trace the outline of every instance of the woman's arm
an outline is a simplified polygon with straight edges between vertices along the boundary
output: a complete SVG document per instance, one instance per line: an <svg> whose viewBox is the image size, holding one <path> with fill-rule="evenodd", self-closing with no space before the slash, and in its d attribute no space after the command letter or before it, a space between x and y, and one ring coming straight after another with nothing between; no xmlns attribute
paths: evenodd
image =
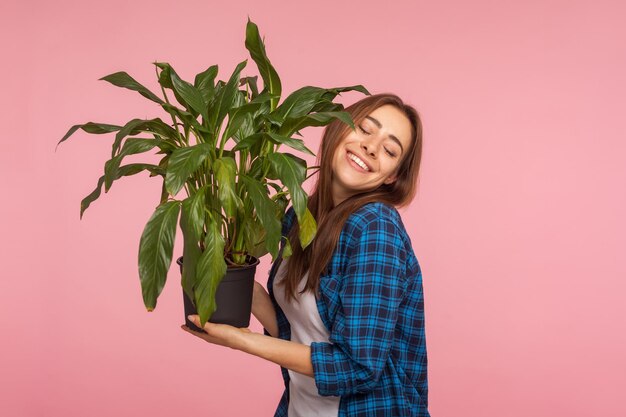
<svg viewBox="0 0 626 417"><path fill-rule="evenodd" d="M241 343L236 348L245 352L273 362L281 366L310 377L314 377L311 356L311 350L310 346L298 343L251 332L242 333Z"/></svg>
<svg viewBox="0 0 626 417"><path fill-rule="evenodd" d="M275 309L272 303L269 295L263 286L259 282L255 281L253 294L252 309L252 313L268 332L274 337L278 337L278 327Z"/></svg>
<svg viewBox="0 0 626 417"><path fill-rule="evenodd" d="M186 325L181 326L182 329L210 343L216 344L245 352L273 362L281 366L310 377L314 377L311 356L311 350L310 346L252 332L245 328L238 328L230 325L207 322L204 327L205 333L197 332L190 329ZM188 319L197 326L200 326L199 315L189 315Z"/></svg>

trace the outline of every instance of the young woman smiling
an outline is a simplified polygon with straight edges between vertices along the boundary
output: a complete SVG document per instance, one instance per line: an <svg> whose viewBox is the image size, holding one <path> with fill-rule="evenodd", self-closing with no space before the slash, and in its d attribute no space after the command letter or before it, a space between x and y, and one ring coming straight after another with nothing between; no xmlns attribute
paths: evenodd
<svg viewBox="0 0 626 417"><path fill-rule="evenodd" d="M205 323L205 334L182 328L209 342L252 354L280 365L285 383L285 388L274 417L343 416L428 416L427 360L424 321L424 305L421 270L397 208L407 205L415 195L422 150L422 125L417 111L393 94L377 94L365 98L346 108L355 122L356 130L336 120L326 127L318 155L320 170L316 186L309 200L309 207L318 224L317 237L304 251L299 244L297 224L293 208L288 210L283 222L283 236L290 236L293 254L288 258L278 257L271 268L267 285L269 293L257 281L251 311L264 327L264 335L222 324ZM189 316L195 324L199 326L198 316Z"/></svg>

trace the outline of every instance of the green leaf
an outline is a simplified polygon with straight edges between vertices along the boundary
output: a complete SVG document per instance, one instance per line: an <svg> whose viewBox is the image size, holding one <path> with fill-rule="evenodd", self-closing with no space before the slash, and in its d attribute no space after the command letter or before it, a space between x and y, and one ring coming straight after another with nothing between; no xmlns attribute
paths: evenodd
<svg viewBox="0 0 626 417"><path fill-rule="evenodd" d="M250 103L259 103L268 104L266 107L266 113L270 113L271 110L269 104L272 100L279 99L281 95L272 94L266 90L263 91L263 92L250 101Z"/></svg>
<svg viewBox="0 0 626 417"><path fill-rule="evenodd" d="M254 158L249 170L247 173L248 176L255 179L262 179L263 177L263 171L265 158L263 157L256 157L258 158Z"/></svg>
<svg viewBox="0 0 626 417"><path fill-rule="evenodd" d="M158 118L149 120L139 119L133 119L125 124L118 132L112 147L112 151L111 158L118 154L123 139L130 135L135 135L141 132L147 132L159 135L160 137L167 138L173 146L177 146L177 134L175 130Z"/></svg>
<svg viewBox="0 0 626 417"><path fill-rule="evenodd" d="M143 96L159 104L163 104L165 102L138 82L125 72L117 72L106 76L99 79L104 80L116 86L128 89L139 92Z"/></svg>
<svg viewBox="0 0 626 417"><path fill-rule="evenodd" d="M274 133L268 132L267 134L272 141L273 142L279 144L284 144L292 148L311 155L315 157L315 154L305 146L303 141L300 139L287 137Z"/></svg>
<svg viewBox="0 0 626 417"><path fill-rule="evenodd" d="M173 68L169 63L165 62L153 62L154 65L161 70L158 76L158 83L164 88L169 89L173 91L177 100L180 104L184 104L174 87L171 74L176 72Z"/></svg>
<svg viewBox="0 0 626 417"><path fill-rule="evenodd" d="M240 72L247 65L247 60L244 60L237 65L228 82L223 87L218 90L209 106L209 116L208 120L211 131L217 131L220 127L225 117L231 109L236 95L238 91L238 84Z"/></svg>
<svg viewBox="0 0 626 417"><path fill-rule="evenodd" d="M203 116L204 120L208 118L207 109L207 105L201 92L188 82L183 80L173 71L171 71L170 76L174 88L179 95L184 101L183 105L188 109L192 109Z"/></svg>
<svg viewBox="0 0 626 417"><path fill-rule="evenodd" d="M245 77L241 78L240 82L240 86L246 85L247 84L249 86L251 94L252 99L253 99L259 95L258 87L257 84L258 76L254 76L252 77Z"/></svg>
<svg viewBox="0 0 626 417"><path fill-rule="evenodd" d="M235 160L229 157L223 157L214 161L214 171L218 186L218 195L227 217L230 219L236 217L237 209L242 207L243 203L237 194L236 189L236 180L237 166Z"/></svg>
<svg viewBox="0 0 626 417"><path fill-rule="evenodd" d="M290 242L288 238L286 238L285 243L285 245L282 254L282 258L286 259L292 255L292 248Z"/></svg>
<svg viewBox="0 0 626 417"><path fill-rule="evenodd" d="M155 175L165 175L165 171L159 167L151 164L130 164L119 167L116 174L115 181L123 176L129 176L134 175L144 170L148 170ZM82 219L84 213L91 203L100 197L101 193L101 188L105 181L105 177L104 175L99 178L96 188L87 196L81 201L80 210L80 218Z"/></svg>
<svg viewBox="0 0 626 417"><path fill-rule="evenodd" d="M312 113L302 117L286 119L279 130L278 133L285 136L290 136L306 127L315 126L327 126L333 119L337 119L347 124L353 129L355 128L351 115L348 112L342 111L340 112L324 112Z"/></svg>
<svg viewBox="0 0 626 417"><path fill-rule="evenodd" d="M178 193L185 183L196 170L206 161L210 161L209 157L214 148L211 144L205 143L201 143L188 147L180 148L175 150L170 157L165 180L167 189L170 194L174 196Z"/></svg>
<svg viewBox="0 0 626 417"><path fill-rule="evenodd" d="M302 248L306 248L312 241L315 236L317 227L316 222L311 212L306 208L303 218L298 218L299 226L299 237L301 244Z"/></svg>
<svg viewBox="0 0 626 417"><path fill-rule="evenodd" d="M327 101L321 101L315 105L311 111L311 113L334 112L339 112L344 110L344 106L343 105L339 103L335 103Z"/></svg>
<svg viewBox="0 0 626 417"><path fill-rule="evenodd" d="M326 93L324 94L322 98L327 101L333 101L336 96L343 92L352 91L357 91L362 93L366 95L371 95L365 87L361 85L356 85L352 86L344 87L339 87L327 89Z"/></svg>
<svg viewBox="0 0 626 417"><path fill-rule="evenodd" d="M88 122L89 123L75 125L71 127L61 140L57 143L56 148L61 143L68 139L69 137L79 129L92 134L103 134L112 132L121 129L121 126L107 124Z"/></svg>
<svg viewBox="0 0 626 417"><path fill-rule="evenodd" d="M195 300L202 327L216 310L215 294L219 285L226 273L227 268L224 256L224 251L225 241L221 234L219 225L211 215L207 226L207 232L204 243L206 248L200 257L197 268L195 295Z"/></svg>
<svg viewBox="0 0 626 417"><path fill-rule="evenodd" d="M246 220L244 230L244 237L246 252L250 255L259 259L268 253L265 243L266 230L257 217L246 217Z"/></svg>
<svg viewBox="0 0 626 417"><path fill-rule="evenodd" d="M276 97L271 99L271 109L275 109L282 91L281 81L276 71L270 62L265 51L265 46L259 34L258 26L248 18L246 29L246 36L245 45L256 64L260 74L264 82L264 88L267 92Z"/></svg>
<svg viewBox="0 0 626 417"><path fill-rule="evenodd" d="M251 155L255 156L260 154L260 150L264 142L263 139L267 137L266 134L261 132L262 133L256 133L246 137L240 140L237 145L232 148L235 151L239 151L245 149L250 149Z"/></svg>
<svg viewBox="0 0 626 417"><path fill-rule="evenodd" d="M124 156L142 153L152 149L157 146L165 150L171 150L173 149L172 145L165 141L156 139L136 138L129 138L124 144L119 154L109 160L105 164L105 192L107 192L118 175L118 169Z"/></svg>
<svg viewBox="0 0 626 417"><path fill-rule="evenodd" d="M157 299L165 284L172 258L177 222L180 210L180 201L170 201L158 206L146 225L142 234L139 247L139 272L144 303L148 311L152 311L156 306Z"/></svg>
<svg viewBox="0 0 626 417"><path fill-rule="evenodd" d="M250 130L254 128L251 126L242 126L245 124L251 125L253 121L253 116L261 107L263 103L249 103L231 110L229 114L228 123L223 135L223 141L233 136L237 132L244 129Z"/></svg>
<svg viewBox="0 0 626 417"><path fill-rule="evenodd" d="M277 120L284 120L287 118L297 118L307 115L311 110L321 99L321 98L327 90L319 87L309 86L305 86L291 93L282 103L282 104L271 113Z"/></svg>
<svg viewBox="0 0 626 417"><path fill-rule="evenodd" d="M211 65L208 69L201 73L197 74L194 81L194 85L199 91L204 99L205 103L209 103L213 97L215 89L214 82L215 78L218 73L218 65Z"/></svg>
<svg viewBox="0 0 626 417"><path fill-rule="evenodd" d="M195 194L183 200L181 213L180 224L184 239L183 256L183 267L182 271L181 284L185 292L191 300L195 300L193 291L196 281L196 272L197 264L202 252L199 246L202 236L204 225L204 202L207 186L203 186Z"/></svg>
<svg viewBox="0 0 626 417"><path fill-rule="evenodd" d="M274 260L278 253L281 234L281 223L278 217L278 206L269 198L267 188L260 182L244 174L241 179L256 210L256 214L264 227L266 232L266 240L265 245Z"/></svg>
<svg viewBox="0 0 626 417"><path fill-rule="evenodd" d="M355 86L326 89L312 86L305 86L291 93L277 109L271 113L274 118L275 122L282 125L282 122L289 118L296 119L305 116L313 111L316 107L325 106L329 103L341 92L354 90L369 94L363 86L359 85Z"/></svg>
<svg viewBox="0 0 626 417"><path fill-rule="evenodd" d="M304 248L312 241L311 230L311 226L315 223L310 211L308 214L307 201L307 196L301 186L305 179L306 173L306 163L299 158L287 153L276 153L267 155L273 170L281 181L287 188L291 197L291 201L297 216L301 228L305 228L300 235L301 246Z"/></svg>
<svg viewBox="0 0 626 417"><path fill-rule="evenodd" d="M206 134L211 135L212 133L201 125L198 121L194 115L188 112L170 104L165 103L161 107L172 116L181 120L184 124L178 123L178 124L183 126L185 130L185 136L187 136L190 128L192 128L199 134L204 133L206 137Z"/></svg>

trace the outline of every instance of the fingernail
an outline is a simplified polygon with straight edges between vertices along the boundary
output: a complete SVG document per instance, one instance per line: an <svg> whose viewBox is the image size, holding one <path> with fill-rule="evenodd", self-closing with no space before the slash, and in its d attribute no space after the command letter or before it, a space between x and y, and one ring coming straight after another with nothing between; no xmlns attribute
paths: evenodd
<svg viewBox="0 0 626 417"><path fill-rule="evenodd" d="M188 315L187 317L190 321L194 320L192 318L192 315Z"/></svg>

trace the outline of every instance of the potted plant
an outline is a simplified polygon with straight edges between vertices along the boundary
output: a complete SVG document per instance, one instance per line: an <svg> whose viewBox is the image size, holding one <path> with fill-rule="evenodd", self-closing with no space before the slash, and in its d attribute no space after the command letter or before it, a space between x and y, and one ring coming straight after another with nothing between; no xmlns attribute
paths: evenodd
<svg viewBox="0 0 626 417"><path fill-rule="evenodd" d="M273 261L278 254L281 239L285 238L284 257L290 256L289 240L281 235L281 219L290 203L294 208L300 228L299 239L303 248L311 242L316 232L316 222L307 207L307 196L301 186L307 177L307 171L316 169L294 154L278 149L285 147L313 154L296 135L307 126L325 126L335 118L354 128L353 120L340 104L332 101L342 92L353 90L369 94L362 85L327 89L307 85L293 92L281 102L281 81L268 58L256 24L247 20L245 45L256 65L263 81L263 90L259 91L256 77L240 76L248 60L239 63L227 81L215 81L219 68L216 64L196 75L193 84L181 79L172 66L163 62L154 62L162 97L155 94L122 71L100 78L114 85L135 91L160 106L167 114L170 124L160 119L133 119L123 125L90 122L72 126L59 143L63 142L79 129L91 134L115 133L111 156L104 166L104 173L93 192L81 201L80 217L103 189L108 193L113 181L148 170L150 177L162 177L163 183L159 204L145 226L140 240L138 259L143 301L148 311L152 311L165 284L172 259L177 223L184 234L183 256L180 260L186 314L198 313L202 325L209 320L244 327L248 327L255 268L260 257L270 252ZM126 156L154 151L162 156L158 164L142 163L121 164ZM220 300L220 290L230 274L239 284L231 286L230 299ZM237 302L241 305L239 314L232 309ZM186 197L178 199L179 191L184 191ZM242 279L242 271L248 269L248 274ZM186 319L188 327L196 327Z"/></svg>

